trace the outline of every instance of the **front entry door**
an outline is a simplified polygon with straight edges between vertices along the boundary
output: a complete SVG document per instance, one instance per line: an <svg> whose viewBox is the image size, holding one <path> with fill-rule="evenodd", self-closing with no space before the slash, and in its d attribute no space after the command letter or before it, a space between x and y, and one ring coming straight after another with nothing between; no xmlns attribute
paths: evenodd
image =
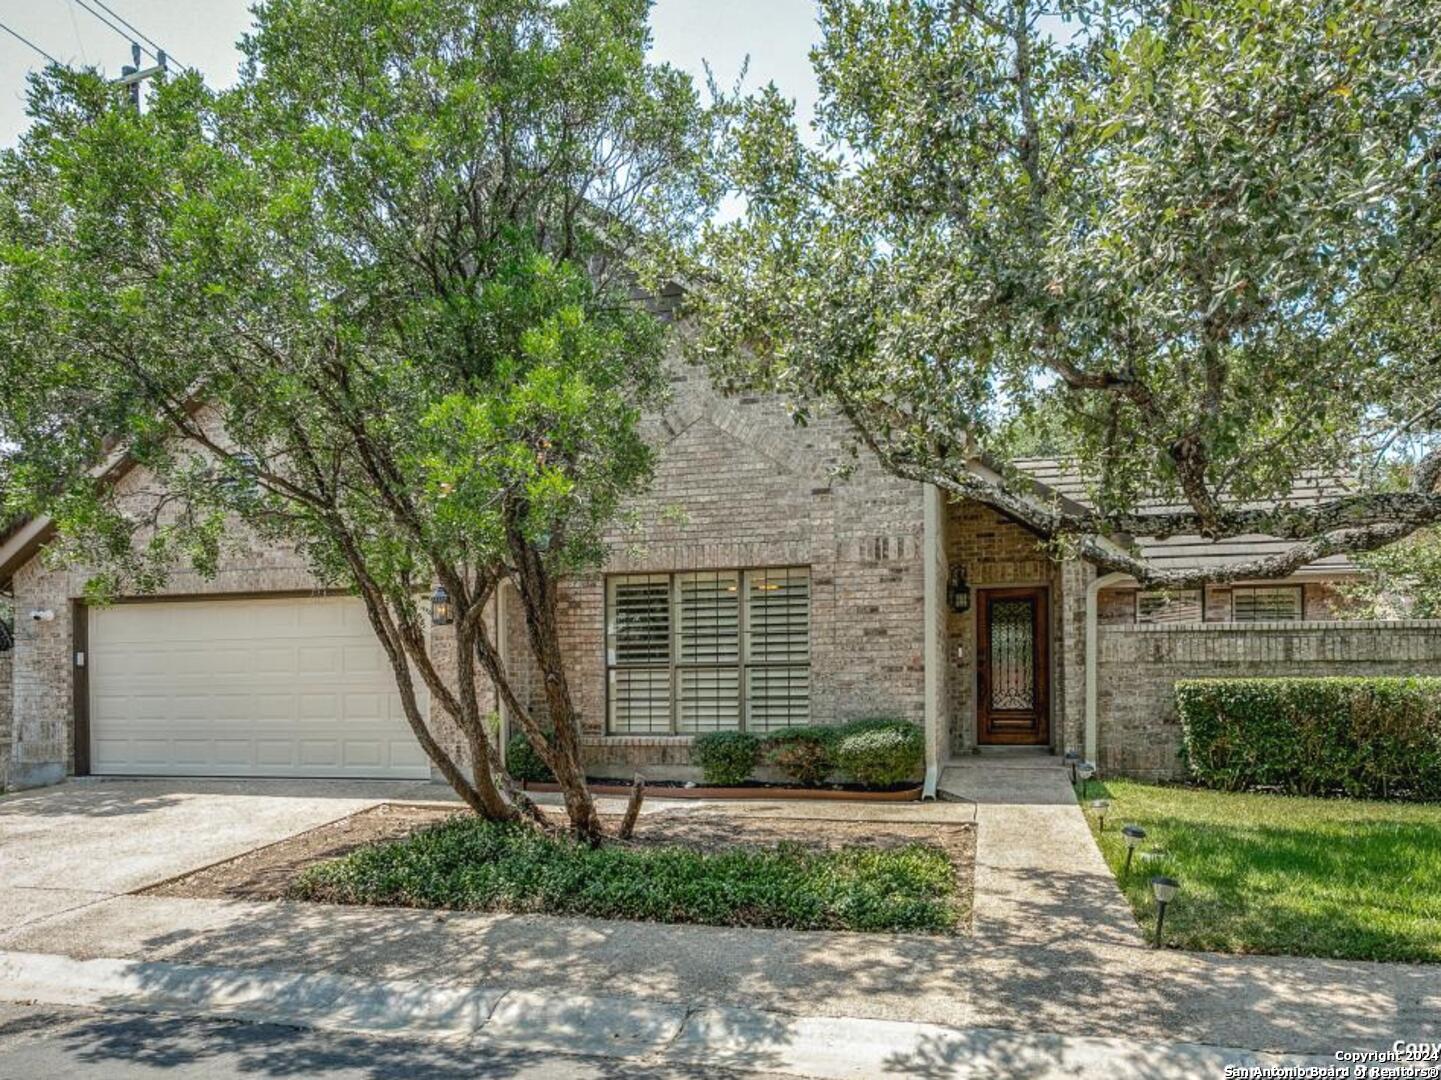
<svg viewBox="0 0 1441 1080"><path fill-rule="evenodd" d="M978 590L977 623L978 740L981 744L1046 745L1049 741L1049 681L1047 593L1043 587Z"/></svg>

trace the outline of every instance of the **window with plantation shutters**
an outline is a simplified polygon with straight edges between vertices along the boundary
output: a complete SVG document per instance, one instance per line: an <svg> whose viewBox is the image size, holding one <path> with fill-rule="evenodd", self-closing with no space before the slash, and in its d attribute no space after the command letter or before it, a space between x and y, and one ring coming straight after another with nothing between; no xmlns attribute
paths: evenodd
<svg viewBox="0 0 1441 1080"><path fill-rule="evenodd" d="M666 575L636 575L609 579L607 594L607 634L608 690L611 731L626 734L664 734L670 732L672 699L670 578Z"/></svg>
<svg viewBox="0 0 1441 1080"><path fill-rule="evenodd" d="M1232 620L1239 622L1281 621L1294 621L1302 619L1302 590L1300 585L1292 586L1237 586L1232 589Z"/></svg>
<svg viewBox="0 0 1441 1080"><path fill-rule="evenodd" d="M609 729L612 734L693 734L747 728L763 732L810 721L810 582L807 568L702 571L663 575L612 576L607 583L607 644Z"/></svg>
<svg viewBox="0 0 1441 1080"><path fill-rule="evenodd" d="M810 593L809 571L801 567L750 571L746 573L747 728L762 732L806 723L809 717Z"/></svg>
<svg viewBox="0 0 1441 1080"><path fill-rule="evenodd" d="M1166 591L1143 591L1137 596L1136 619L1138 623L1180 623L1201 622L1203 618L1203 600L1200 588Z"/></svg>

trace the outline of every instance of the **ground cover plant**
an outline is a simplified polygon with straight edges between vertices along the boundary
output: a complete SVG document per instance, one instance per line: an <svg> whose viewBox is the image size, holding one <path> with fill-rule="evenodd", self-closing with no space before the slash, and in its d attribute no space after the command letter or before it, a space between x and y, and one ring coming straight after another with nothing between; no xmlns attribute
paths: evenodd
<svg viewBox="0 0 1441 1080"><path fill-rule="evenodd" d="M893 846L841 846L827 849L796 842L704 848L674 843L589 846L564 836L468 816L455 818L392 842L372 845L302 871L291 891L291 898L339 903L514 912L785 929L951 933L959 928L966 912L954 862L941 847L915 841Z"/></svg>
<svg viewBox="0 0 1441 1080"><path fill-rule="evenodd" d="M1155 908L1149 880L1162 873L1180 880L1181 891L1166 913L1165 938L1168 945L1225 952L1302 955L1364 960L1441 962L1441 805L1299 797L1158 786L1118 780L1090 787L1089 798L1104 793L1112 802L1101 831L1096 813L1087 813L1101 850L1143 927L1154 928ZM1148 834L1128 876L1124 870L1126 851L1120 831L1124 824L1140 825Z"/></svg>

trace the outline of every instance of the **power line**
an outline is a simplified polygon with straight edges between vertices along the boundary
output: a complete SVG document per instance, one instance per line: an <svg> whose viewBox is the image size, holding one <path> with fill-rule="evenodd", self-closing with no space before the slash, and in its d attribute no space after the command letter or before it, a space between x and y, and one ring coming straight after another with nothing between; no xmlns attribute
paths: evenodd
<svg viewBox="0 0 1441 1080"><path fill-rule="evenodd" d="M180 64L177 59L152 39L146 35L137 27L122 16L102 0L89 0L94 4L109 14L142 41L156 51L151 55L157 55L162 51L166 51L168 57L182 67L189 66Z"/></svg>
<svg viewBox="0 0 1441 1080"><path fill-rule="evenodd" d="M119 27L86 3L86 0L74 0L80 7L114 32L126 42L134 44L132 35ZM148 53L158 60L158 55L149 49L142 49Z"/></svg>
<svg viewBox="0 0 1441 1080"><path fill-rule="evenodd" d="M3 23L0 23L0 29L27 46L56 66L65 67L60 61L34 43Z"/></svg>

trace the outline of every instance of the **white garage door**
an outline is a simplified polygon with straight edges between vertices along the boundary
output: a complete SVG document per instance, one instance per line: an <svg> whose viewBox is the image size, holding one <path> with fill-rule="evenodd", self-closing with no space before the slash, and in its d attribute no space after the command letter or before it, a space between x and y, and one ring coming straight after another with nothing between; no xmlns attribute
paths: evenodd
<svg viewBox="0 0 1441 1080"><path fill-rule="evenodd" d="M90 610L89 669L92 772L97 774L426 778L429 764L405 721L390 666L359 602L351 597L132 603Z"/></svg>

